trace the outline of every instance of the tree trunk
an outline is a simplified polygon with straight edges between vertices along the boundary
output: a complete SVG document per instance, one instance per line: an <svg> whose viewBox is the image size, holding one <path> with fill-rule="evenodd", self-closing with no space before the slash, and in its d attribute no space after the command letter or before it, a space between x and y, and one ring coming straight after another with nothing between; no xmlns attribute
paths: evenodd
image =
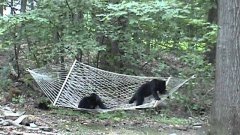
<svg viewBox="0 0 240 135"><path fill-rule="evenodd" d="M215 135L240 135L240 84L239 86L240 80L240 12L240 0L218 0L219 7L218 15L219 19L218 22L220 26L218 38L217 48L216 63L216 75L215 94L211 116L210 124L211 124L210 134Z"/></svg>
<svg viewBox="0 0 240 135"><path fill-rule="evenodd" d="M0 4L0 16L3 16L3 4ZM0 0L0 3L3 3L4 1L5 0Z"/></svg>
<svg viewBox="0 0 240 135"><path fill-rule="evenodd" d="M21 0L21 7L20 12L26 12L27 0Z"/></svg>
<svg viewBox="0 0 240 135"><path fill-rule="evenodd" d="M218 17L217 12L218 6L217 8L218 3L217 5L218 1L216 0L210 0L212 7L209 9L208 14L208 22L213 23L217 23L217 19Z"/></svg>
<svg viewBox="0 0 240 135"><path fill-rule="evenodd" d="M13 9L14 4L14 0L12 0L10 1L11 11L12 16L14 13L14 7Z"/></svg>
<svg viewBox="0 0 240 135"><path fill-rule="evenodd" d="M19 79L21 74L20 69L19 58L19 54L21 45L16 43L14 43L14 48L15 62L15 67L17 71L17 79ZM26 12L26 8L27 0L22 0L21 3L21 11L20 9L21 13L23 12ZM11 5L13 8L13 1L11 1ZM22 25L21 28L23 27ZM12 11L11 13L13 13Z"/></svg>
<svg viewBox="0 0 240 135"><path fill-rule="evenodd" d="M31 10L34 10L34 0L30 0L31 5L30 6Z"/></svg>
<svg viewBox="0 0 240 135"><path fill-rule="evenodd" d="M208 14L208 22L213 23L211 24L216 24L217 22L218 15L217 14L218 8L217 4L218 6L218 1L216 0L210 0L212 7L209 9ZM210 43L208 47L209 51L208 50L205 54L205 59L210 63L215 64L216 48L216 43Z"/></svg>

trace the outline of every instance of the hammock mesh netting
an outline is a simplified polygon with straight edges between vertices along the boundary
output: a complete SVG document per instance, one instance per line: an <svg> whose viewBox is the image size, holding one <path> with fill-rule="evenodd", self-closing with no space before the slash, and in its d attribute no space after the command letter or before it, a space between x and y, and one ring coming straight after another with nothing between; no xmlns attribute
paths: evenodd
<svg viewBox="0 0 240 135"><path fill-rule="evenodd" d="M133 96L134 93L142 84L155 78L165 80L167 80L167 90L170 91L170 94L174 92L191 78L187 79L187 80L176 78L171 77L171 79L168 77L152 77L134 76L115 73L106 71L96 68L87 65L75 60L73 64L50 65L40 68L36 69L28 70L41 89L50 100L54 106L60 106L64 107L77 108L80 101L83 97L88 96L92 93L95 93L100 96L105 105L112 110L120 109L125 110L133 108L142 108L153 107L155 103L154 100L146 100L143 105L139 106L135 106L135 104L128 104L129 99ZM102 109L95 109L98 110L104 110Z"/></svg>

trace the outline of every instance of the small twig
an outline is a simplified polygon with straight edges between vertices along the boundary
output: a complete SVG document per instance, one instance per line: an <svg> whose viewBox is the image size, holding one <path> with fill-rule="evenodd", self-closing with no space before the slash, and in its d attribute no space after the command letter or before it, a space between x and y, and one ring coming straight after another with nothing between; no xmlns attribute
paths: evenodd
<svg viewBox="0 0 240 135"><path fill-rule="evenodd" d="M215 89L213 88L212 88L209 90L203 95L202 99L204 99L208 94L209 93L213 90Z"/></svg>
<svg viewBox="0 0 240 135"><path fill-rule="evenodd" d="M10 7L13 13L16 14L16 10L17 11L21 10L14 7L9 3L7 3L7 6Z"/></svg>
<svg viewBox="0 0 240 135"><path fill-rule="evenodd" d="M73 11L70 6L67 0L65 0L66 3L68 8L71 13L72 22L73 24L74 19L74 15Z"/></svg>
<svg viewBox="0 0 240 135"><path fill-rule="evenodd" d="M191 118L192 116L193 118L193 114L191 110L188 105L186 105L188 110L189 110Z"/></svg>
<svg viewBox="0 0 240 135"><path fill-rule="evenodd" d="M147 64L148 66L149 62L145 62L141 67L143 69Z"/></svg>

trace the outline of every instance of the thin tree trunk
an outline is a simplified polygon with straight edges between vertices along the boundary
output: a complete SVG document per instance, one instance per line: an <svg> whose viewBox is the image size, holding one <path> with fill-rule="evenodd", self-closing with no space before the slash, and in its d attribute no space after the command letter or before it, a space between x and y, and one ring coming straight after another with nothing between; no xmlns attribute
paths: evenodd
<svg viewBox="0 0 240 135"><path fill-rule="evenodd" d="M15 65L17 72L17 76L18 74L17 79L20 77L21 72L20 72L19 57L20 46L22 45L15 43L14 46L15 61ZM26 8L27 0L21 0L21 10L19 11L24 12L26 11ZM11 5L13 8L13 1L11 1ZM13 13L12 11L11 13ZM22 26L21 27L22 29Z"/></svg>
<svg viewBox="0 0 240 135"><path fill-rule="evenodd" d="M34 10L34 0L30 0L31 6L30 5L31 10Z"/></svg>
<svg viewBox="0 0 240 135"><path fill-rule="evenodd" d="M216 0L210 0L212 7L209 9L208 14L208 22L215 24L217 23L217 19L218 17L217 12L218 6L217 8L218 3L217 5L218 1ZM209 43L208 48L210 50L205 53L205 59L210 63L211 63L215 64L216 48L216 43Z"/></svg>
<svg viewBox="0 0 240 135"><path fill-rule="evenodd" d="M26 12L27 0L21 0L21 8L20 12Z"/></svg>
<svg viewBox="0 0 240 135"><path fill-rule="evenodd" d="M17 71L17 74L16 79L19 79L20 75L19 60L19 56L18 58L19 54L19 49L21 48L17 47L20 45L17 45L15 42L14 45L14 63L15 61L14 65ZM11 14L14 15L15 14L14 7L14 0L11 0L10 3L11 10ZM15 36L15 33L13 33L13 36Z"/></svg>
<svg viewBox="0 0 240 135"><path fill-rule="evenodd" d="M212 7L209 9L208 14L208 22L213 23L217 23L217 17L218 19L217 10L217 5L218 1L216 0L210 0Z"/></svg>
<svg viewBox="0 0 240 135"><path fill-rule="evenodd" d="M17 45L15 42L14 47L15 61L15 65L17 72L17 79L19 79L21 73L20 72L19 59L19 57L20 45Z"/></svg>
<svg viewBox="0 0 240 135"><path fill-rule="evenodd" d="M218 14L219 20L218 20L220 27L218 38L217 48L216 63L216 77L215 92L215 96L211 116L211 122L210 120L211 127L210 134L215 135L240 135L240 75L240 0L218 0L219 5L218 7L219 9Z"/></svg>
<svg viewBox="0 0 240 135"><path fill-rule="evenodd" d="M11 9L11 14L13 15L14 14L13 3L14 5L14 0L12 0L10 1Z"/></svg>
<svg viewBox="0 0 240 135"><path fill-rule="evenodd" d="M3 6L4 5L0 4L0 16L3 16ZM4 1L5 0L0 0L0 3L3 3Z"/></svg>

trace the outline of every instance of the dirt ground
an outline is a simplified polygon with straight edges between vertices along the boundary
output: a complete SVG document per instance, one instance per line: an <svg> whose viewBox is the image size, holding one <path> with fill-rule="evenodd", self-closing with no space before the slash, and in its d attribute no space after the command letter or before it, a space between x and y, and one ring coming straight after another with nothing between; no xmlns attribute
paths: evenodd
<svg viewBox="0 0 240 135"><path fill-rule="evenodd" d="M168 122L164 121L162 122L157 119L160 118L161 120L161 113L157 114L149 115L155 111L148 112L141 110L128 111L120 112L116 112L104 114L97 114L75 111L71 109L67 108L59 108L55 107L50 110L42 110L34 107L34 103L29 101L21 105L9 103L5 105L11 108L15 111L25 111L25 115L29 115L32 117L30 121L39 127L44 127L48 128L43 130L39 129L29 128L28 129L29 125L22 127L11 125L4 126L0 124L0 134L7 135L46 135L56 134L77 135L126 135L130 134L137 135L201 135L205 134L204 128L205 122L201 120L200 125L193 125L200 122L196 120L183 124L177 124L178 119L174 120L174 119ZM187 118L186 121L190 120L190 118ZM4 118L0 114L0 118Z"/></svg>

